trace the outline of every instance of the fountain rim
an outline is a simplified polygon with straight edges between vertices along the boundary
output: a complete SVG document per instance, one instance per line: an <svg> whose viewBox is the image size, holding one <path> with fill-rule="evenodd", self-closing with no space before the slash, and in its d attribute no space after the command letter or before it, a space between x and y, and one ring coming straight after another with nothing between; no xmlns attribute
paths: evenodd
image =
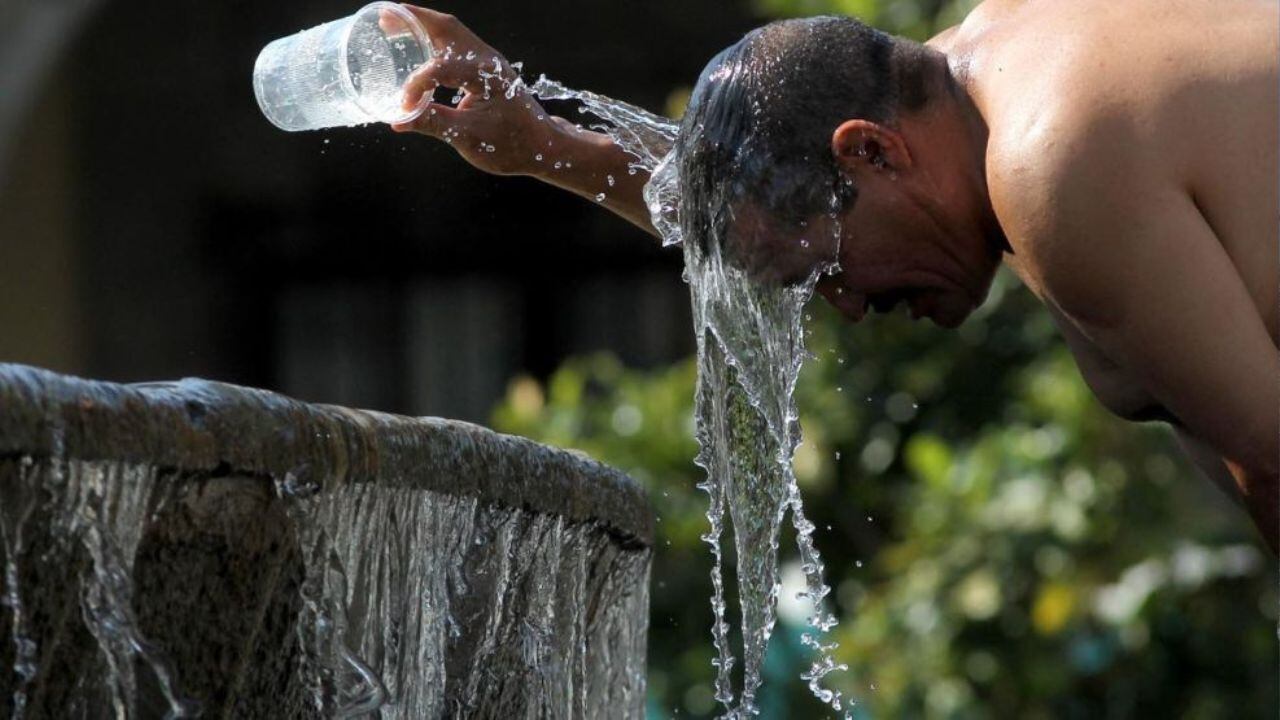
<svg viewBox="0 0 1280 720"><path fill-rule="evenodd" d="M382 412L303 402L271 391L201 379L125 384L79 378L25 365L0 363L0 457L65 458L144 464L186 476L261 478L323 484L325 489L355 482L375 481L479 499L483 503L566 517L568 521L599 524L626 549L653 547L654 517L644 490L631 477L580 452L559 449L462 421L431 417L416 418ZM440 467L430 474L413 474L416 467Z"/></svg>

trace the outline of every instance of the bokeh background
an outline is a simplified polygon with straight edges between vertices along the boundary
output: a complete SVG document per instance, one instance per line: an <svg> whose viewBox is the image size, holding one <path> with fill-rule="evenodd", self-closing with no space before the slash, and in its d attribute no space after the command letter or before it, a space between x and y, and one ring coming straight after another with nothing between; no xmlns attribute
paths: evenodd
<svg viewBox="0 0 1280 720"><path fill-rule="evenodd" d="M679 255L589 204L526 179L490 178L473 171L442 145L372 127L285 135L257 112L249 81L255 52L273 38L349 13L352 2L0 0L0 359L119 382L201 376L268 388L309 400L466 419L589 453L628 471L648 488L660 522L652 585L650 716L713 717L708 551L698 538L706 523L692 436L693 344ZM1278 706L1277 569L1239 508L1189 469L1164 428L1116 421L1094 403L1044 312L1014 278L1002 273L986 305L954 333L884 315L848 327L819 302L811 307L808 363L798 392L805 438L795 465L827 567L846 672L832 682L857 699L860 718L1275 718ZM644 3L441 1L434 6L456 14L525 69L676 116L704 61L752 27L777 17L843 12L921 40L962 19L971 3L940 0L648 0ZM794 598L800 568L788 554L779 623L768 659L762 709L767 718L825 716L798 677L810 661L799 640L806 608Z"/></svg>

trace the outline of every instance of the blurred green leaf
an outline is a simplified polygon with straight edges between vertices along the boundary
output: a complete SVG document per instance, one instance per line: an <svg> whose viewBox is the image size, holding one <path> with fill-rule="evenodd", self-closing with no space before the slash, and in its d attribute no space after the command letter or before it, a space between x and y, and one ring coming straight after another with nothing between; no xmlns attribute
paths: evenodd
<svg viewBox="0 0 1280 720"><path fill-rule="evenodd" d="M905 458L907 466L914 476L923 481L936 490L941 491L945 489L949 472L953 464L952 454L944 442L937 437L926 433L922 433L910 439L906 447Z"/></svg>

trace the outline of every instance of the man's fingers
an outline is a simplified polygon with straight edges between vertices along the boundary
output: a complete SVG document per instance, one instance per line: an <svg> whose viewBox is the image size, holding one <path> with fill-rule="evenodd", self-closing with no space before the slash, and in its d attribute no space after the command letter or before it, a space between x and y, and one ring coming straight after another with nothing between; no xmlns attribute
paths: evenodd
<svg viewBox="0 0 1280 720"><path fill-rule="evenodd" d="M379 28L388 36L402 35L411 33L409 22L402 16L390 10L380 10L378 17Z"/></svg>
<svg viewBox="0 0 1280 720"><path fill-rule="evenodd" d="M418 69L407 79L402 87L402 108L407 110L417 106L421 101L423 96L434 92L440 83L430 70L428 65Z"/></svg>
<svg viewBox="0 0 1280 720"><path fill-rule="evenodd" d="M404 84L404 89L407 97L412 90L414 94L414 103L424 92L432 91L439 86L475 91L483 89L483 80L479 75L478 68L471 62L455 57L446 59L438 56L414 71Z"/></svg>
<svg viewBox="0 0 1280 720"><path fill-rule="evenodd" d="M437 48L445 44L475 38L470 33L460 21L454 16L414 5L402 4L404 8L414 14L423 25L432 41Z"/></svg>
<svg viewBox="0 0 1280 720"><path fill-rule="evenodd" d="M515 80L516 72L497 51L485 44L452 15L410 5L402 5L419 19L427 30L434 52L432 60L416 72L425 74L409 81L424 88L440 86L463 89L469 92L483 92L488 81L499 76L504 83Z"/></svg>
<svg viewBox="0 0 1280 720"><path fill-rule="evenodd" d="M404 123L394 123L390 126L396 132L415 132L437 138L442 139L446 137L455 138L461 135L466 129L469 119L465 112L437 103L431 103L421 114L412 120Z"/></svg>

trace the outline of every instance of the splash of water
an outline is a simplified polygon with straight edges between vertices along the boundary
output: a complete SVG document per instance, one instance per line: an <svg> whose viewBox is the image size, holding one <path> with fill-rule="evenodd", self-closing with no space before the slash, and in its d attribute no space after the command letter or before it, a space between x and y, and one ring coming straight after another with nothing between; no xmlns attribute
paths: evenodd
<svg viewBox="0 0 1280 720"><path fill-rule="evenodd" d="M617 145L636 158L629 170L651 172L659 165L669 152L679 131L679 125L668 118L651 113L641 108L590 92L571 89L542 75L528 90L543 100L570 100L580 102L583 110L603 120L606 124L593 126L609 135ZM518 80L506 91L512 97L518 86Z"/></svg>
<svg viewBox="0 0 1280 720"><path fill-rule="evenodd" d="M717 694L735 716L754 714L761 669L774 624L779 583L778 558L780 526L790 511L807 586L804 593L816 608L809 622L816 632L805 636L818 658L804 677L816 696L838 712L845 705L839 693L821 687L819 683L828 672L843 668L831 655L836 645L815 639L836 624L822 602L829 591L823 579L823 565L812 539L813 524L806 518L791 459L802 438L793 393L804 356L802 310L816 285L816 273L796 286L772 287L752 282L723 258L717 247L688 241L684 245L687 275L693 297L699 371L696 410L701 451L697 460L708 472L706 485L712 496L721 495L708 514L712 527L708 537L716 553L726 508L734 533L742 628L743 679L737 705L734 709L728 677L718 678ZM718 638L720 669L733 663L723 637ZM723 624L723 594L718 590L714 601L717 625Z"/></svg>
<svg viewBox="0 0 1280 720"><path fill-rule="evenodd" d="M712 635L717 654L715 696L731 719L759 714L755 704L767 645L775 624L779 583L778 556L781 525L790 511L807 586L802 595L815 606L803 641L817 657L802 677L816 697L837 712L847 712L852 703L820 683L827 674L848 668L834 659L835 643L821 640L837 623L823 601L830 592L823 579L824 567L812 537L815 525L806 518L791 459L802 440L793 391L805 356L802 308L812 296L822 266L801 283L787 286L758 283L723 256L720 242L685 241L680 215L682 197L674 149L679 124L601 95L570 89L543 76L530 89L544 99L575 100L606 124L594 126L636 158L631 167L651 174L643 194L655 228L666 245L682 244L685 260L684 278L690 287L698 358L698 378L695 413L700 451L696 461L707 471L707 479L697 486L707 492L709 529L702 537L712 551ZM734 656L726 614L723 540L726 512L733 531L741 622L742 680L739 694L733 691Z"/></svg>

